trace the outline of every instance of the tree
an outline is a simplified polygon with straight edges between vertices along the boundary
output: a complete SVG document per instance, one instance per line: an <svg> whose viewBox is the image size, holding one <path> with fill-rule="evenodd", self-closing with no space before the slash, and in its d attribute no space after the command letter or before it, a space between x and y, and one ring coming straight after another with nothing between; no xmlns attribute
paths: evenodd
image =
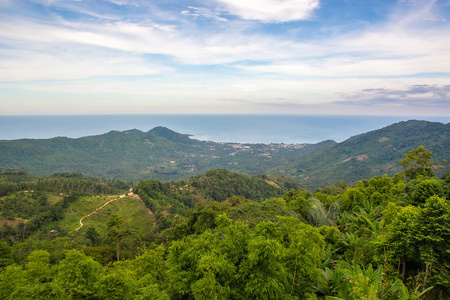
<svg viewBox="0 0 450 300"><path fill-rule="evenodd" d="M25 264L23 272L15 270L24 277L23 283L17 282L12 291L11 297L5 299L49 299L54 297L50 296L55 293L55 288L51 283L53 276L50 264L50 256L49 252L42 250L35 250L27 257L28 263ZM10 278L4 278L9 282Z"/></svg>
<svg viewBox="0 0 450 300"><path fill-rule="evenodd" d="M115 263L113 268L109 270L108 274L102 278L100 280L98 284L98 295L100 299L114 300L129 299L133 299L133 297L136 293L137 286L137 282L133 279L131 271L127 268L116 268Z"/></svg>
<svg viewBox="0 0 450 300"><path fill-rule="evenodd" d="M108 243L115 244L116 250L116 255L117 261L120 261L120 244L121 232L120 227L123 221L122 220L121 216L117 214L113 214L109 219L106 224L108 229L107 237L105 238L105 242Z"/></svg>
<svg viewBox="0 0 450 300"><path fill-rule="evenodd" d="M303 219L303 220L307 220L308 212L310 208L310 203L309 205L308 199L312 197L311 193L309 191L305 191L297 190L299 191L291 190L285 194L283 198L287 203L288 204L288 208L298 213Z"/></svg>
<svg viewBox="0 0 450 300"><path fill-rule="evenodd" d="M443 190L441 183L434 179L426 179L428 180L421 181L414 189L411 195L411 202L415 205L419 205L424 204L426 200L432 196L436 196L443 197L444 195L444 188Z"/></svg>
<svg viewBox="0 0 450 300"><path fill-rule="evenodd" d="M216 217L217 228L207 230L199 235L190 235L178 241L174 241L170 247L167 261L169 280L169 290L172 299L305 299L314 291L311 284L318 275L318 268L323 257L325 244L323 238L317 229L309 225L301 223L296 217L279 217L278 223L270 222L261 222L253 229L247 224L240 222L233 222L223 214Z"/></svg>
<svg viewBox="0 0 450 300"><path fill-rule="evenodd" d="M348 188L344 194L342 196L342 201L340 207L343 211L355 211L359 210L359 207L362 206L363 202L365 199L365 195L357 188Z"/></svg>
<svg viewBox="0 0 450 300"><path fill-rule="evenodd" d="M387 255L389 255L391 264L395 263L397 260L402 266L402 280L405 281L407 274L407 267L408 261L414 261L419 255L414 239L417 232L415 227L410 225L414 224L420 218L420 208L411 205L401 209L393 221L386 230L386 234L383 238L380 249L381 252L388 251Z"/></svg>
<svg viewBox="0 0 450 300"><path fill-rule="evenodd" d="M91 299L97 292L97 284L101 278L101 273L102 269L100 263L94 261L92 257L88 257L78 250L68 250L65 257L55 268L55 272L53 281L54 287L59 293L63 293L57 298L66 299Z"/></svg>
<svg viewBox="0 0 450 300"><path fill-rule="evenodd" d="M434 286L433 293L440 293L448 299L450 288L450 243L450 203L444 199L437 196L432 196L427 199L423 205L416 207L411 205L401 209L394 220L387 228L380 250L385 253L386 257L390 263L394 265L398 262L402 264L402 280L405 281L408 275L414 275L418 284L422 285L424 290L428 287Z"/></svg>
<svg viewBox="0 0 450 300"><path fill-rule="evenodd" d="M0 241L0 268L6 267L8 265L12 263L12 261L10 257L11 251L11 247L4 241Z"/></svg>
<svg viewBox="0 0 450 300"><path fill-rule="evenodd" d="M101 242L100 235L96 230L94 227L88 227L86 231L85 236L86 239L90 240L92 248L93 247L100 246Z"/></svg>
<svg viewBox="0 0 450 300"><path fill-rule="evenodd" d="M415 223L416 229L416 233L413 237L417 246L420 251L420 257L423 263L423 284L426 286L434 286L436 290L440 290L446 297L450 296L450 207L450 203L444 199L437 196L432 196L426 200L420 212L419 218Z"/></svg>
<svg viewBox="0 0 450 300"><path fill-rule="evenodd" d="M230 257L223 251L222 247L217 235L213 234L210 230L207 230L199 235L191 235L184 238L182 240L173 242L169 249L169 253L167 261L170 287L169 290L172 299L224 299L228 298L230 291L230 285L235 274L236 268L230 261Z"/></svg>
<svg viewBox="0 0 450 300"><path fill-rule="evenodd" d="M415 179L419 176L434 176L433 170L433 166L438 164L432 160L434 154L427 149L422 145L415 150L410 151L406 154L404 154L404 159L400 160L401 165L404 169L404 172L407 177L411 179Z"/></svg>

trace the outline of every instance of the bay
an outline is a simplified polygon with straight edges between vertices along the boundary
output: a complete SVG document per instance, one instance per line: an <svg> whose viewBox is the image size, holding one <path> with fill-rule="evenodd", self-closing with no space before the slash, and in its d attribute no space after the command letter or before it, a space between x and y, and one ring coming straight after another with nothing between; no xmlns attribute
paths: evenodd
<svg viewBox="0 0 450 300"><path fill-rule="evenodd" d="M192 135L195 139L219 142L254 143L284 143L288 144L301 143L315 143L326 140L333 140L341 142L355 135L382 128L394 123L411 119L433 121L445 123L450 122L450 117L432 117L378 116L294 115L67 115L55 116L0 116L0 139L8 140L28 138L37 139L44 139L62 136L73 138L101 134L114 130L123 131L133 129L147 131L157 126L163 126L180 133Z"/></svg>

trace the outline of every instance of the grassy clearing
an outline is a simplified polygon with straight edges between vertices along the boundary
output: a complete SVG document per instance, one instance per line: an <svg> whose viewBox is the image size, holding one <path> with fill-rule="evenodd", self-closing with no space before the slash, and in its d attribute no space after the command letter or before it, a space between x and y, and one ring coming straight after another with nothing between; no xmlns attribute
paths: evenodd
<svg viewBox="0 0 450 300"><path fill-rule="evenodd" d="M89 226L95 227L98 232L102 235L106 233L106 223L112 214L117 214L121 215L123 222L123 227L128 228L137 232L141 235L146 233L151 230L154 220L154 216L150 215L140 199L126 197L112 202L94 214L83 220L84 225L78 232L82 235Z"/></svg>
<svg viewBox="0 0 450 300"><path fill-rule="evenodd" d="M61 201L62 201L63 197L64 197L63 195L55 194L48 193L47 196L47 200L48 204L53 205Z"/></svg>
<svg viewBox="0 0 450 300"><path fill-rule="evenodd" d="M72 203L70 205L66 211L64 218L58 225L65 228L70 232L75 230L79 225L79 220L84 216L90 213L108 201L120 197L117 195L111 195L107 196L93 196L83 197Z"/></svg>

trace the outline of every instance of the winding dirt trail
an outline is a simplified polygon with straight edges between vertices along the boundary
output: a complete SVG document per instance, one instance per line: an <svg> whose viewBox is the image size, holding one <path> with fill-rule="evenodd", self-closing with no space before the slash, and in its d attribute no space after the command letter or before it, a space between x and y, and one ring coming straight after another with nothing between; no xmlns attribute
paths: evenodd
<svg viewBox="0 0 450 300"><path fill-rule="evenodd" d="M114 201L127 197L129 195L124 195L126 194L122 195L121 195L117 198L112 199L108 201L90 213L82 217L79 221L80 226L74 230L77 231L83 227L83 222L82 224L83 219L87 218L88 217L97 212L105 206ZM129 196L131 194L130 192ZM133 196L132 194L131 196Z"/></svg>

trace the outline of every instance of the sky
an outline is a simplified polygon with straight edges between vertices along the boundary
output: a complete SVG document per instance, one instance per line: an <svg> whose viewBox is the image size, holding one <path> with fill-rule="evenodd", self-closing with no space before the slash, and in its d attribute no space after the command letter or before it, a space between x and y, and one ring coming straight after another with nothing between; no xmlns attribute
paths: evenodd
<svg viewBox="0 0 450 300"><path fill-rule="evenodd" d="M166 0L0 0L0 115L129 114L318 114L351 115L450 116L450 0Z"/></svg>

